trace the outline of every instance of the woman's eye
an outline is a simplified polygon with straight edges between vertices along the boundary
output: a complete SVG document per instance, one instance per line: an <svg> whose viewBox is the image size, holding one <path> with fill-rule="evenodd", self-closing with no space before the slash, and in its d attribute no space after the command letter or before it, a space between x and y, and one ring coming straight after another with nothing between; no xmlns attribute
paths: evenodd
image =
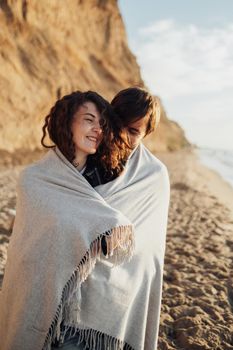
<svg viewBox="0 0 233 350"><path fill-rule="evenodd" d="M87 118L86 121L91 122L94 120Z"/></svg>

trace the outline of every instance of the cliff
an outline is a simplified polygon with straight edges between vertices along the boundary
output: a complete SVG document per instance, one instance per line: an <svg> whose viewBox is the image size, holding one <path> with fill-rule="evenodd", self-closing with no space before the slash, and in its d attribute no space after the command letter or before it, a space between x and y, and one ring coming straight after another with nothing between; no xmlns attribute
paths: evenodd
<svg viewBox="0 0 233 350"><path fill-rule="evenodd" d="M0 99L0 149L12 152L19 150L33 150L39 147L40 143L42 122L52 105L58 97L77 89L85 90L90 89L95 90L110 100L118 90L133 85L143 85L139 67L134 56L128 48L124 25L117 4L117 0L70 0L66 2L53 0L49 1L41 0L0 0L0 86L1 90ZM168 121L162 118L161 131L171 125ZM164 149L164 138L160 134L158 147Z"/></svg>

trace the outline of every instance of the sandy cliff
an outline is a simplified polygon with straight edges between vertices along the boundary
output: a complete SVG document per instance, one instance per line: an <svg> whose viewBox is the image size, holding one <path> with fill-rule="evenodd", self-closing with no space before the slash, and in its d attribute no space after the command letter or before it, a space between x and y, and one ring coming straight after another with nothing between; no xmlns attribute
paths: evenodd
<svg viewBox="0 0 233 350"><path fill-rule="evenodd" d="M116 0L70 0L66 3L54 0L50 1L1 0L0 5L0 103L0 148L11 152L20 149L28 149L32 150L38 147L41 134L42 121L51 106L58 97L77 89L91 89L96 90L110 100L117 91L130 85L143 85L139 67L134 56L128 48L124 26ZM165 144L168 140L161 134L156 145L161 149L166 149ZM174 125L164 119L160 130L174 129ZM179 131L175 139L180 136Z"/></svg>

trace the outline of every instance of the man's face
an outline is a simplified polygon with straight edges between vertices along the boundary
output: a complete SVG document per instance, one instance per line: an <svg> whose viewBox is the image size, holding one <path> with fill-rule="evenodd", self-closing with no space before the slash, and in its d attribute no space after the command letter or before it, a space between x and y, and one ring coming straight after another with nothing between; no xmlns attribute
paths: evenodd
<svg viewBox="0 0 233 350"><path fill-rule="evenodd" d="M142 118L127 125L125 128L126 133L127 133L129 145L134 148L137 147L146 134L147 127L149 119L149 115L146 115L146 116Z"/></svg>

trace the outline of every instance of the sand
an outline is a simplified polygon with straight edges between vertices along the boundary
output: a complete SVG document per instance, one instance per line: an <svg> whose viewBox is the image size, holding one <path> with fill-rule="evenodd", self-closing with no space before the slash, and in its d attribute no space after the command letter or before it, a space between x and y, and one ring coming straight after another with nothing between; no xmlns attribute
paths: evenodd
<svg viewBox="0 0 233 350"><path fill-rule="evenodd" d="M163 294L159 340L158 350L173 349L201 349L222 350L233 349L233 274L232 270L233 244L233 189L214 172L206 168L199 163L193 152L185 150L174 153L165 153L156 155L168 166L171 182L171 201L169 215L167 241L164 272ZM16 162L6 155L0 163L0 196L1 200L0 223L0 284L2 279L14 214L16 200L15 193L15 186L18 175L24 164L31 160L31 156L18 157Z"/></svg>
<svg viewBox="0 0 233 350"><path fill-rule="evenodd" d="M193 153L187 151L181 151L173 154L161 154L157 156L168 166L171 182L171 199L169 215L164 273L163 294L161 316L159 344L158 349L162 350L169 349L212 349L220 350L233 349L233 280L232 276L233 234L232 208L233 204L233 189L217 174L201 165Z"/></svg>

